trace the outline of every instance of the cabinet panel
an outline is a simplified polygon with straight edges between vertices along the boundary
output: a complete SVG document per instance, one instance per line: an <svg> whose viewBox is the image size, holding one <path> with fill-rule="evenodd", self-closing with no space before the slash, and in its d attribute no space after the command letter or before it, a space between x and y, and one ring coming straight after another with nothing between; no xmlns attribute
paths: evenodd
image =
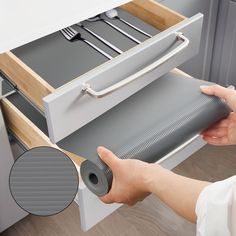
<svg viewBox="0 0 236 236"><path fill-rule="evenodd" d="M215 54L213 67L212 74L212 80L219 83L224 86L232 85L236 86L236 23L235 25L236 19L236 2L230 1L227 10L225 6L226 5L222 5L222 11L227 11L227 17L222 15L222 21L226 19L225 23L221 25L218 32L219 36L224 35L224 37L219 40L215 46Z"/></svg>
<svg viewBox="0 0 236 236"><path fill-rule="evenodd" d="M1 111L1 108L0 111L0 151L1 149L0 158L0 213L1 211L0 218L0 232L1 232L13 224L27 215L15 202L11 196L8 183L8 179L10 171L11 168L14 162L13 156L10 147L6 130Z"/></svg>
<svg viewBox="0 0 236 236"><path fill-rule="evenodd" d="M161 3L174 10L188 17L199 12L203 13L204 15L203 29L202 33L201 44L199 54L184 64L180 66L180 69L184 71L194 77L205 80L209 80L210 69L211 65L212 53L214 40L217 17L218 7L219 0L163 0Z"/></svg>

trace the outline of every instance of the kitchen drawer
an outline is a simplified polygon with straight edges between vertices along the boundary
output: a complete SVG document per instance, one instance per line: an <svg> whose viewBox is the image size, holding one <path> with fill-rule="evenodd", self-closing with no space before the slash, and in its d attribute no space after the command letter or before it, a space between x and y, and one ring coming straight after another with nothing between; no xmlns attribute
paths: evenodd
<svg viewBox="0 0 236 236"><path fill-rule="evenodd" d="M2 100L2 107L5 120L9 129L27 149L40 146L49 146L61 149L56 145L51 143L49 139L46 121L45 117L25 98L17 93L9 96L9 97ZM81 228L86 231L99 222L122 205L116 204L107 205L101 202L99 198L89 191L80 177L80 181L78 194L75 199L79 206L81 221ZM192 138L167 155L160 159L158 163L169 169L172 169L204 145L204 142L197 136ZM74 161L79 173L81 162L85 159L65 150L60 149L63 151ZM172 72L178 74L187 75L176 69Z"/></svg>
<svg viewBox="0 0 236 236"><path fill-rule="evenodd" d="M114 42L120 37L119 44L124 52L120 55L113 54L114 58L108 61L104 57L85 45L67 42L58 32L38 40L7 53L0 55L0 69L41 111L45 112L50 140L56 143L87 124L172 69L188 60L198 52L200 41L203 15L198 14L188 19L152 0L136 0L120 7L119 12L123 17L154 35L149 39L139 36L142 42L138 45L119 36L112 30L105 30L106 27L101 27L101 21L90 25L94 29L105 32L103 36L109 35Z"/></svg>

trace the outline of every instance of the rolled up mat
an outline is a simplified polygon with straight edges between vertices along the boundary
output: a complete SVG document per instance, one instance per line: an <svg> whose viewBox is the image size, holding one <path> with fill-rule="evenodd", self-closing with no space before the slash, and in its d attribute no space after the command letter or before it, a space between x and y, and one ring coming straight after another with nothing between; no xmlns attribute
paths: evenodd
<svg viewBox="0 0 236 236"><path fill-rule="evenodd" d="M102 196L109 192L112 182L112 171L101 161L96 152L96 147L102 145L112 150L120 159L138 159L146 162L153 163L157 161L170 152L194 136L229 114L230 110L228 106L220 99L202 94L199 87L201 85L211 85L211 83L170 73L158 79L123 102L73 134L57 144L61 147L89 159L81 164L81 175L84 182L90 190L98 196Z"/></svg>

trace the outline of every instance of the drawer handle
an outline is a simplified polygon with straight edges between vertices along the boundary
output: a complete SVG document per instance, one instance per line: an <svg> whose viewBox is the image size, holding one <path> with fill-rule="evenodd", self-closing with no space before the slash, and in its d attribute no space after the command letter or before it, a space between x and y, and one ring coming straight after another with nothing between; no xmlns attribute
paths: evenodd
<svg viewBox="0 0 236 236"><path fill-rule="evenodd" d="M165 55L164 56L148 66L134 74L119 82L107 88L100 91L96 91L91 88L90 84L87 83L83 85L83 89L82 90L93 97L97 98L101 98L125 86L139 78L152 71L164 63L172 58L180 52L184 50L188 46L190 42L188 38L184 36L182 32L177 32L176 35L177 40L183 42L177 47Z"/></svg>
<svg viewBox="0 0 236 236"><path fill-rule="evenodd" d="M189 145L196 141L196 140L200 138L200 135L198 134L196 135L181 145L166 155L157 162L158 163L160 163L165 160L172 156L173 156L178 153L184 149Z"/></svg>

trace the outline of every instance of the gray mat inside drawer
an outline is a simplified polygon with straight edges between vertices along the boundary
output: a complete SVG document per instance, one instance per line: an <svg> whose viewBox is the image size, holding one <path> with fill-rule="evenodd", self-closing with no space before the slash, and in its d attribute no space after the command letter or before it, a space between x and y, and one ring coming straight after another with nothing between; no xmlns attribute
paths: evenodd
<svg viewBox="0 0 236 236"><path fill-rule="evenodd" d="M59 146L69 151L73 152L90 160L97 159L96 148L101 145L111 149L116 153L128 143L133 142L136 138L141 137L146 130L155 129L160 129L166 121L175 115L176 116L192 106L197 98L204 96L200 93L199 86L211 83L204 81L177 76L173 73L169 73L155 81L148 86L124 101L87 125L72 134L58 143ZM17 93L7 98L41 130L48 136L48 132L45 117L24 98ZM179 136L176 142L180 143L187 139L184 135L186 131L183 130L183 136ZM192 128L197 124L193 123ZM181 101L180 105L177 101Z"/></svg>
<svg viewBox="0 0 236 236"><path fill-rule="evenodd" d="M97 147L101 145L111 149L118 157L123 158L138 159L149 162L155 162L168 153L180 145L217 121L228 115L230 110L221 100L215 97L210 97L201 93L199 86L210 84L209 82L198 80L177 75L173 73L168 73L137 93L103 115L58 143L61 148L84 157L92 162L82 163L81 170L83 180L94 193L100 196L106 194L110 187L112 179L112 174L100 160L96 152ZM89 172L94 173L98 176L98 185L90 185ZM99 187L99 179L103 184Z"/></svg>
<svg viewBox="0 0 236 236"><path fill-rule="evenodd" d="M148 130L156 129L159 130L174 117L177 117L188 112L194 105L198 104L198 101L208 96L201 94L199 86L205 84L211 84L208 82L176 75L173 73L169 73L155 81L148 86L124 101L87 125L61 141L57 143L60 147L90 159L97 158L96 151L96 147L103 145L111 149L116 153L117 152L128 143L135 141L140 137ZM180 143L194 134L189 134L187 138L188 129L182 129L183 135L177 138L176 143ZM200 124L205 117L201 117L198 121L192 124L193 127ZM209 112L206 108L207 114Z"/></svg>
<svg viewBox="0 0 236 236"><path fill-rule="evenodd" d="M7 97L8 100L17 108L30 120L43 132L47 135L48 135L48 133L46 119L27 99L17 92ZM3 95L13 91L13 87L7 82L7 78L5 76L0 73L0 78L4 79L2 85Z"/></svg>
<svg viewBox="0 0 236 236"><path fill-rule="evenodd" d="M108 192L112 182L112 173L107 167L99 158L96 152L97 147L102 145L112 150L119 158L130 158L138 159L149 162L155 162L168 153L195 135L208 127L217 121L227 116L230 110L221 100L215 97L203 95L200 91L199 85L209 85L209 82L198 80L177 75L173 73L168 73L140 91L124 101L95 120L61 141L57 145L62 148L83 157L88 159L81 165L81 174L84 181L91 190L100 197ZM45 118L24 99L18 93L9 97L9 100L15 105L47 135L47 130ZM98 177L98 184L92 185L89 177L91 173ZM99 183L102 178L102 184Z"/></svg>
<svg viewBox="0 0 236 236"><path fill-rule="evenodd" d="M57 88L63 85L103 63L107 61L105 57L93 49L82 41L70 42L65 39L59 31L48 36L13 50L13 53L51 85L55 88ZM118 32L102 22L84 22L85 25L96 33L122 50L125 51L137 45ZM119 16L143 30L153 35L157 34L159 31L151 26L143 22L139 19L119 9ZM73 26L76 30L82 33L82 36L101 48L101 49L115 57L117 54L92 36L77 26ZM142 41L148 38L147 37L128 27L118 20L108 20Z"/></svg>

